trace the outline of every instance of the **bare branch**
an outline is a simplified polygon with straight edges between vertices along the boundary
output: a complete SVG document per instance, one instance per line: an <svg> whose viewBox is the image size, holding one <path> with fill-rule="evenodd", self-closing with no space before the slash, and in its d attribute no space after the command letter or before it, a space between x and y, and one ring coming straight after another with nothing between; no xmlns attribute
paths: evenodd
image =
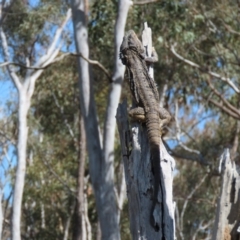
<svg viewBox="0 0 240 240"><path fill-rule="evenodd" d="M8 45L7 41L6 36L1 26L0 28L0 32L2 44L4 56L6 62L9 62L10 56L9 57ZM20 90L22 86L22 85L19 78L13 69L9 66L7 66L7 69L12 80L16 86L17 89Z"/></svg>
<svg viewBox="0 0 240 240"><path fill-rule="evenodd" d="M72 53L69 55L75 56L79 56L83 58L84 60L93 65L95 65L99 67L105 74L112 83L112 78L104 66L99 62L95 60L91 60L87 58L80 53L81 54Z"/></svg>
<svg viewBox="0 0 240 240"><path fill-rule="evenodd" d="M112 80L111 76L108 71L101 63L96 60L92 60L85 57L80 53L81 54L73 53L65 53L60 56L56 58L51 62L46 65L45 65L41 67L27 66L19 63L11 62L4 62L0 64L0 67L8 66L9 65L13 65L28 69L37 70L42 70L46 69L52 65L53 64L62 60L66 57L68 56L81 57L90 64L98 66L105 74L109 80L109 81L113 81Z"/></svg>
<svg viewBox="0 0 240 240"><path fill-rule="evenodd" d="M25 88L26 86L28 93L28 97L29 95L30 99L34 91L35 85L35 83L36 81L43 71L44 70L40 70L35 72L31 75L33 76L28 75L25 80L24 85ZM60 49L58 47L52 54L49 59L47 59L44 65L46 64L46 65L51 63L58 54Z"/></svg>
<svg viewBox="0 0 240 240"><path fill-rule="evenodd" d="M228 108L229 109L239 116L240 118L240 111L227 101L222 95L213 85L210 80L210 79L207 78L207 83L208 85L214 93L214 94L218 96L221 100Z"/></svg>
<svg viewBox="0 0 240 240"><path fill-rule="evenodd" d="M72 194L74 195L77 193L69 187L65 180L62 179L53 169L50 165L47 160L42 159L42 160L44 164L49 170L58 181Z"/></svg>
<svg viewBox="0 0 240 240"><path fill-rule="evenodd" d="M202 220L199 225L198 228L193 236L192 240L196 240L197 238L198 232L202 231L207 232L205 230L211 226L209 225L212 225L214 221L212 220L208 221L204 226L203 223L205 221Z"/></svg>
<svg viewBox="0 0 240 240"><path fill-rule="evenodd" d="M152 3L157 2L161 2L158 0L145 0L147 1L143 1L133 2L134 5L143 5Z"/></svg>
<svg viewBox="0 0 240 240"><path fill-rule="evenodd" d="M180 125L178 119L178 103L176 99L175 104L175 114L176 130L176 139L181 147L187 151L192 153L196 153L196 154L200 155L200 151L193 149L190 148L183 144L181 140L181 130Z"/></svg>
<svg viewBox="0 0 240 240"><path fill-rule="evenodd" d="M67 12L66 16L63 22L56 31L51 45L49 47L46 54L42 56L34 66L35 67L42 67L46 66L51 63L55 59L59 52L61 47L61 43L57 48L57 45L59 41L59 39L62 33L64 28L71 16L71 9L69 8ZM31 99L34 89L36 80L41 74L43 70L40 70L33 73L31 72L33 71L27 71L26 78L25 77L24 87L27 88L28 94Z"/></svg>
<svg viewBox="0 0 240 240"><path fill-rule="evenodd" d="M222 110L226 113L233 117L234 118L238 120L240 119L239 115L233 112L228 108L224 106L222 102L218 102L212 99L209 99L210 102Z"/></svg>
<svg viewBox="0 0 240 240"><path fill-rule="evenodd" d="M181 229L183 229L182 223L183 225L183 219L186 209L187 206L189 201L192 197L193 195L199 188L203 183L208 175L209 174L205 174L205 175L201 180L194 188L187 197L184 203L182 211L180 217L180 221Z"/></svg>
<svg viewBox="0 0 240 240"><path fill-rule="evenodd" d="M70 135L76 144L78 141L73 131L73 130L70 125L66 117L65 116L63 107L61 107L57 98L55 94L53 92L52 95L54 99L54 101L56 105L60 111L60 114L61 112L63 119L64 117L64 122L68 130Z"/></svg>
<svg viewBox="0 0 240 240"><path fill-rule="evenodd" d="M47 51L46 55L42 56L39 60L34 66L35 67L41 67L51 56L55 50L59 39L61 35L64 28L71 16L71 9L68 9L66 17L63 22L57 30L53 39L52 43L49 47Z"/></svg>
<svg viewBox="0 0 240 240"><path fill-rule="evenodd" d="M184 240L184 236L182 230L181 228L180 230L180 224L179 211L177 203L175 205L175 221L176 227L179 232L179 234L182 240L183 238Z"/></svg>
<svg viewBox="0 0 240 240"><path fill-rule="evenodd" d="M222 21L224 26L228 32L235 34L239 36L240 36L240 32L238 32L231 28L232 27L228 25L223 21Z"/></svg>
<svg viewBox="0 0 240 240"><path fill-rule="evenodd" d="M160 95L161 97L160 98L159 105L160 107L164 107L165 99L166 93L168 89L168 84L165 83L161 89Z"/></svg>
<svg viewBox="0 0 240 240"><path fill-rule="evenodd" d="M177 53L176 52L173 44L170 49L173 54L179 59L185 63L193 67L198 69L203 72L209 74L211 76L221 80L225 82L231 87L233 88L235 92L240 93L240 91L238 87L232 82L230 78L226 77L224 77L203 67L183 57Z"/></svg>

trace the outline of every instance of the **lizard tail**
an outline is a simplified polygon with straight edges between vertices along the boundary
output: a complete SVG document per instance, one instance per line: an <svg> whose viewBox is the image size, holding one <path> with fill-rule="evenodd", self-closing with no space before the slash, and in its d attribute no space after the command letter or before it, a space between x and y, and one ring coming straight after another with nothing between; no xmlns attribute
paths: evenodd
<svg viewBox="0 0 240 240"><path fill-rule="evenodd" d="M149 138L151 155L152 169L154 177L153 201L152 211L151 222L156 231L160 231L159 230L161 224L158 220L162 221L162 225L163 223L163 219L155 219L154 215L153 215L156 205L159 201L158 200L158 195L159 191L163 192L161 180L160 175L161 177L160 156L160 148L159 146L161 138L160 127L159 129L160 123L159 116L154 112L148 112L146 115L146 121L148 136ZM161 201L162 215L163 218L163 212L164 210L163 205L163 201L159 200Z"/></svg>

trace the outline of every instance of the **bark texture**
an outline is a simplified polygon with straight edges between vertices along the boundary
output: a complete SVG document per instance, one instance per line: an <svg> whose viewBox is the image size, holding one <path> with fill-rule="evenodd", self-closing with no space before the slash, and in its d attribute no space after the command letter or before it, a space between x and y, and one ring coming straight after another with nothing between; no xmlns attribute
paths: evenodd
<svg viewBox="0 0 240 240"><path fill-rule="evenodd" d="M79 57L78 62L79 80L81 109L84 119L84 123L86 131L87 142L87 146L89 157L89 164L91 180L96 200L97 209L101 230L102 239L116 240L120 239L119 220L119 211L117 203L117 198L114 185L114 156L113 158L114 150L115 121L116 110L120 95L123 76L123 70L117 57L124 30L128 10L129 6L128 1L119 1L119 11L116 23L115 31L118 32L115 39L116 61L112 85L111 86L109 95L104 132L103 141L98 129L98 124L93 93L93 88L89 71L89 64L83 59ZM84 12L85 8L83 0L72 0L73 22L76 48L77 52L88 58L89 53L88 40L88 35L86 25L86 18Z"/></svg>
<svg viewBox="0 0 240 240"><path fill-rule="evenodd" d="M218 201L215 221L213 233L213 240L227 240L229 239L234 240L238 240L240 236L240 226L239 228L240 218L240 177L236 167L235 162L231 161L230 156L229 150L225 149L220 159L219 166L219 172L221 175L221 186L220 195Z"/></svg>
<svg viewBox="0 0 240 240"><path fill-rule="evenodd" d="M15 240L21 239L20 235L21 231L20 227L21 211L22 203L22 199L24 187L26 167L26 153L28 133L27 120L27 115L30 105L30 99L26 96L27 94L22 92L20 93L19 94L19 103L18 110L19 108L18 117L19 121L18 132L17 157L18 155L18 167L17 167L15 183L14 187L14 191L12 219L12 238Z"/></svg>
<svg viewBox="0 0 240 240"><path fill-rule="evenodd" d="M158 199L159 203L156 207L154 213L155 218L159 219L158 221L163 223L164 228L159 230L158 232L153 228L150 222L152 212L153 196L153 188L154 178L151 167L150 151L146 128L147 127L142 127L137 123L133 124L130 132L129 124L127 120L127 105L125 101L123 104L119 104L117 115L117 122L120 136L123 160L124 164L126 185L127 185L127 193L129 209L130 227L131 229L132 239L162 239L163 231L167 240L171 240L175 238L174 221L174 213L172 197L172 182L173 178L172 174L174 169L175 163L174 159L168 154L162 142L160 144L160 154L162 174L161 173L162 192L158 194ZM161 206L163 204L164 210L162 213ZM163 198L159 195L163 193ZM161 201L161 199L165 199L163 203Z"/></svg>
<svg viewBox="0 0 240 240"><path fill-rule="evenodd" d="M87 212L85 212L85 205L84 186L85 188L84 179L85 164L86 154L86 136L83 119L80 115L79 117L79 130L80 134L79 145L79 157L78 168L77 189L77 193L76 206L74 215L75 215L74 223L73 240L86 240L90 238L87 238L86 224Z"/></svg>

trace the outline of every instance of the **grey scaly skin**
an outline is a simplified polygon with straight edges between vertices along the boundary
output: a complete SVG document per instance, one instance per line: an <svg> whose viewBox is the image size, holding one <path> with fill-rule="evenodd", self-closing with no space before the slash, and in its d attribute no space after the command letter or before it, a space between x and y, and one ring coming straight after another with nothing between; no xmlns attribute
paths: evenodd
<svg viewBox="0 0 240 240"><path fill-rule="evenodd" d="M146 58L143 45L137 37L133 30L129 30L124 36L122 44L120 48L120 58L122 62L126 67L131 92L135 100L137 107L129 111L129 115L134 119L142 122L146 122L147 132L150 144L151 157L154 174L154 202L152 211L154 210L157 200L159 190L159 186L161 186L160 177L160 151L159 146L161 138L161 131L163 126L170 122L171 117L169 113L166 109L159 107L159 96L156 84L153 79L149 75L146 60L150 61L150 58ZM154 228L158 231L159 227L154 221L153 216L151 216L151 222Z"/></svg>

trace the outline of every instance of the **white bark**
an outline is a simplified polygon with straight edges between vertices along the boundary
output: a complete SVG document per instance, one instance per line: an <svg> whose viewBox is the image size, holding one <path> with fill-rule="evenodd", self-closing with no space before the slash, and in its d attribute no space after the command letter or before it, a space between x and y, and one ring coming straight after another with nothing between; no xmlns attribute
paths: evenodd
<svg viewBox="0 0 240 240"><path fill-rule="evenodd" d="M155 219L160 223L160 229L163 225L165 227L157 232L152 226L150 220L152 216L153 194L153 187L154 177L152 171L149 146L146 129L139 126L139 124L133 124L131 133L130 134L127 118L127 105L125 101L124 103L119 105L117 116L118 127L120 136L126 181L129 210L130 226L132 237L132 239L162 239L164 234L166 240L173 240L175 237L174 214L174 208L172 198L172 188L173 172L175 164L174 160L167 152L162 142L160 144L160 153L162 174L161 179L161 183L163 187L163 197L159 195L158 197L159 201L158 205L154 212ZM161 202L163 198L164 213L161 210ZM130 153L130 146L132 146L132 149Z"/></svg>
<svg viewBox="0 0 240 240"><path fill-rule="evenodd" d="M124 202L126 198L126 184L125 179L124 168L123 163L121 163L120 168L120 177L118 191L118 208L119 212L118 217L118 221L120 220L120 216Z"/></svg>
<svg viewBox="0 0 240 240"><path fill-rule="evenodd" d="M84 214L85 212L84 217L84 222L83 220L84 226L83 226L86 230L85 236L86 235L85 239L88 240L92 240L92 229L91 224L88 217L88 203L87 196L88 195L84 194ZM82 239L84 239L83 237Z"/></svg>
<svg viewBox="0 0 240 240"><path fill-rule="evenodd" d="M120 60L119 56L121 43L124 36L124 31L128 14L129 8L132 2L128 0L118 0L118 13L115 26L114 44L115 44L114 70L112 80L108 97L107 109L106 114L106 119L104 128L103 149L103 153L105 165L106 166L105 170L105 174L109 175L108 178L112 179L112 182L114 182L114 170L113 165L114 161L114 144L116 125L116 113L121 93L125 67ZM117 202L122 205L123 199L123 195L121 195L121 200ZM117 218L119 219L120 213L120 208L118 208L118 214ZM107 166L112 166L111 169Z"/></svg>
<svg viewBox="0 0 240 240"><path fill-rule="evenodd" d="M29 108L30 104L30 100L27 96L26 92L22 90L19 94L18 117L18 138L17 151L18 163L17 167L16 174L14 189L13 205L12 216L12 239L15 240L20 240L21 238L21 223L20 225L21 219L21 211L23 191L24 187L24 183L26 168L26 158L27 138L28 134L27 119L27 115Z"/></svg>
<svg viewBox="0 0 240 240"><path fill-rule="evenodd" d="M89 73L89 64L84 59L80 58L78 60L81 112L84 117L84 121L87 137L87 146L89 157L90 174L96 200L98 216L101 228L102 239L120 239L119 220L119 214L114 187L114 167L113 163L114 159L113 154L114 150L115 122L116 109L120 97L121 85L123 79L124 69L118 58L120 45L123 37L125 24L130 1L122 0L119 3L118 17L116 23L115 30L116 34L115 39L115 68L109 95L104 132L103 145L101 139L102 137L99 132L98 127L97 115L96 113L92 85ZM73 21L77 53L81 53L87 59L89 54L87 30L85 22L84 7L84 0L72 0Z"/></svg>
<svg viewBox="0 0 240 240"><path fill-rule="evenodd" d="M235 162L231 161L229 151L228 149L225 149L220 159L219 166L219 172L221 175L221 190L218 202L214 227L213 232L213 240L228 239L239 239L239 234L240 230L239 225L240 217L239 213L240 203L239 192L240 194L240 176L235 164Z"/></svg>

